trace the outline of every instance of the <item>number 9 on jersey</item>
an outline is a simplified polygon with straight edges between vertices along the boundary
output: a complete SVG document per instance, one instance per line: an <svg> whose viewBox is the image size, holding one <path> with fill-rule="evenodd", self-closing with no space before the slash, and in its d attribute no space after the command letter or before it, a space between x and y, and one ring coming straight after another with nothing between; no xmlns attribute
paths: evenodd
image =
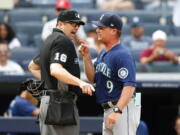
<svg viewBox="0 0 180 135"><path fill-rule="evenodd" d="M108 93L111 93L113 90L113 85L112 81L107 80L109 81L106 82L106 86L108 90Z"/></svg>

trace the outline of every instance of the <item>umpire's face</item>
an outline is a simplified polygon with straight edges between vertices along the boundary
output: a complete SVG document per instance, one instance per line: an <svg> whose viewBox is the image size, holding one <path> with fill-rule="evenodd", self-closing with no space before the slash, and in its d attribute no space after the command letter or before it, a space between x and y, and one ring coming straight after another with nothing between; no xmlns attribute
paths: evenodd
<svg viewBox="0 0 180 135"><path fill-rule="evenodd" d="M59 21L58 24L58 26L70 39L74 40L76 36L76 34L80 26L80 23L72 22L63 22Z"/></svg>

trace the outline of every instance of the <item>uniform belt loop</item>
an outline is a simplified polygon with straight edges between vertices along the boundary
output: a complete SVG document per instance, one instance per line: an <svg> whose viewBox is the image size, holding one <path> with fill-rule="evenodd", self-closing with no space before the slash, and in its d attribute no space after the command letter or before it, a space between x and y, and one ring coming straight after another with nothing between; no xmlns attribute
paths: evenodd
<svg viewBox="0 0 180 135"><path fill-rule="evenodd" d="M112 102L113 101L108 101L107 104L108 104L110 108L114 106Z"/></svg>

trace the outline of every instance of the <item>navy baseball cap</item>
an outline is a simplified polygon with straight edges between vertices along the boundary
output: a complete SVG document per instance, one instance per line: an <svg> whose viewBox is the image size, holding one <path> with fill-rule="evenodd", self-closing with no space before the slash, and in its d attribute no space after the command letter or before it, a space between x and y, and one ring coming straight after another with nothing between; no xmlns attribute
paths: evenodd
<svg viewBox="0 0 180 135"><path fill-rule="evenodd" d="M92 21L93 24L98 27L109 27L115 29L121 30L122 28L122 24L123 26L120 16L114 13L109 12L107 13L103 13L105 14L101 15L100 19L97 21Z"/></svg>
<svg viewBox="0 0 180 135"><path fill-rule="evenodd" d="M83 25L86 24L82 21L78 12L74 10L66 10L62 11L58 17L58 21L67 22L80 23L78 24Z"/></svg>
<svg viewBox="0 0 180 135"><path fill-rule="evenodd" d="M142 27L143 25L143 24L142 20L138 17L137 16L132 18L131 27L134 28Z"/></svg>

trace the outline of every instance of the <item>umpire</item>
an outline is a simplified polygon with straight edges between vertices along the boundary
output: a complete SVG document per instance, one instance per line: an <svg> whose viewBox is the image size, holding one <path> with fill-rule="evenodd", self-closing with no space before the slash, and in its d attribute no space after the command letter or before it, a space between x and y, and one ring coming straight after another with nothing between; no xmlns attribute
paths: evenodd
<svg viewBox="0 0 180 135"><path fill-rule="evenodd" d="M29 65L29 69L36 78L41 80L45 82L45 86L47 90L46 90L41 98L41 102L40 109L41 109L40 116L40 127L41 135L79 135L79 117L77 108L75 104L77 97L81 92L85 94L92 95L93 86L79 79L80 77L80 71L78 61L78 59L74 45L72 41L74 38L78 29L79 29L80 25L84 25L84 22L80 20L80 16L78 12L74 10L65 10L58 16L57 25L55 29L53 29L53 33L46 39L44 44L41 49L40 54L31 61ZM74 96L70 96L70 98L73 98L74 110L75 124L47 124L46 122L48 110L50 105L51 97L51 91L57 91L61 92L73 93ZM53 120L57 120L56 115L58 112L56 108L53 109L50 116L54 117ZM62 111L66 110L67 105ZM56 95L56 99L59 94ZM70 112L66 112L66 114ZM68 121L63 121L66 122Z"/></svg>

